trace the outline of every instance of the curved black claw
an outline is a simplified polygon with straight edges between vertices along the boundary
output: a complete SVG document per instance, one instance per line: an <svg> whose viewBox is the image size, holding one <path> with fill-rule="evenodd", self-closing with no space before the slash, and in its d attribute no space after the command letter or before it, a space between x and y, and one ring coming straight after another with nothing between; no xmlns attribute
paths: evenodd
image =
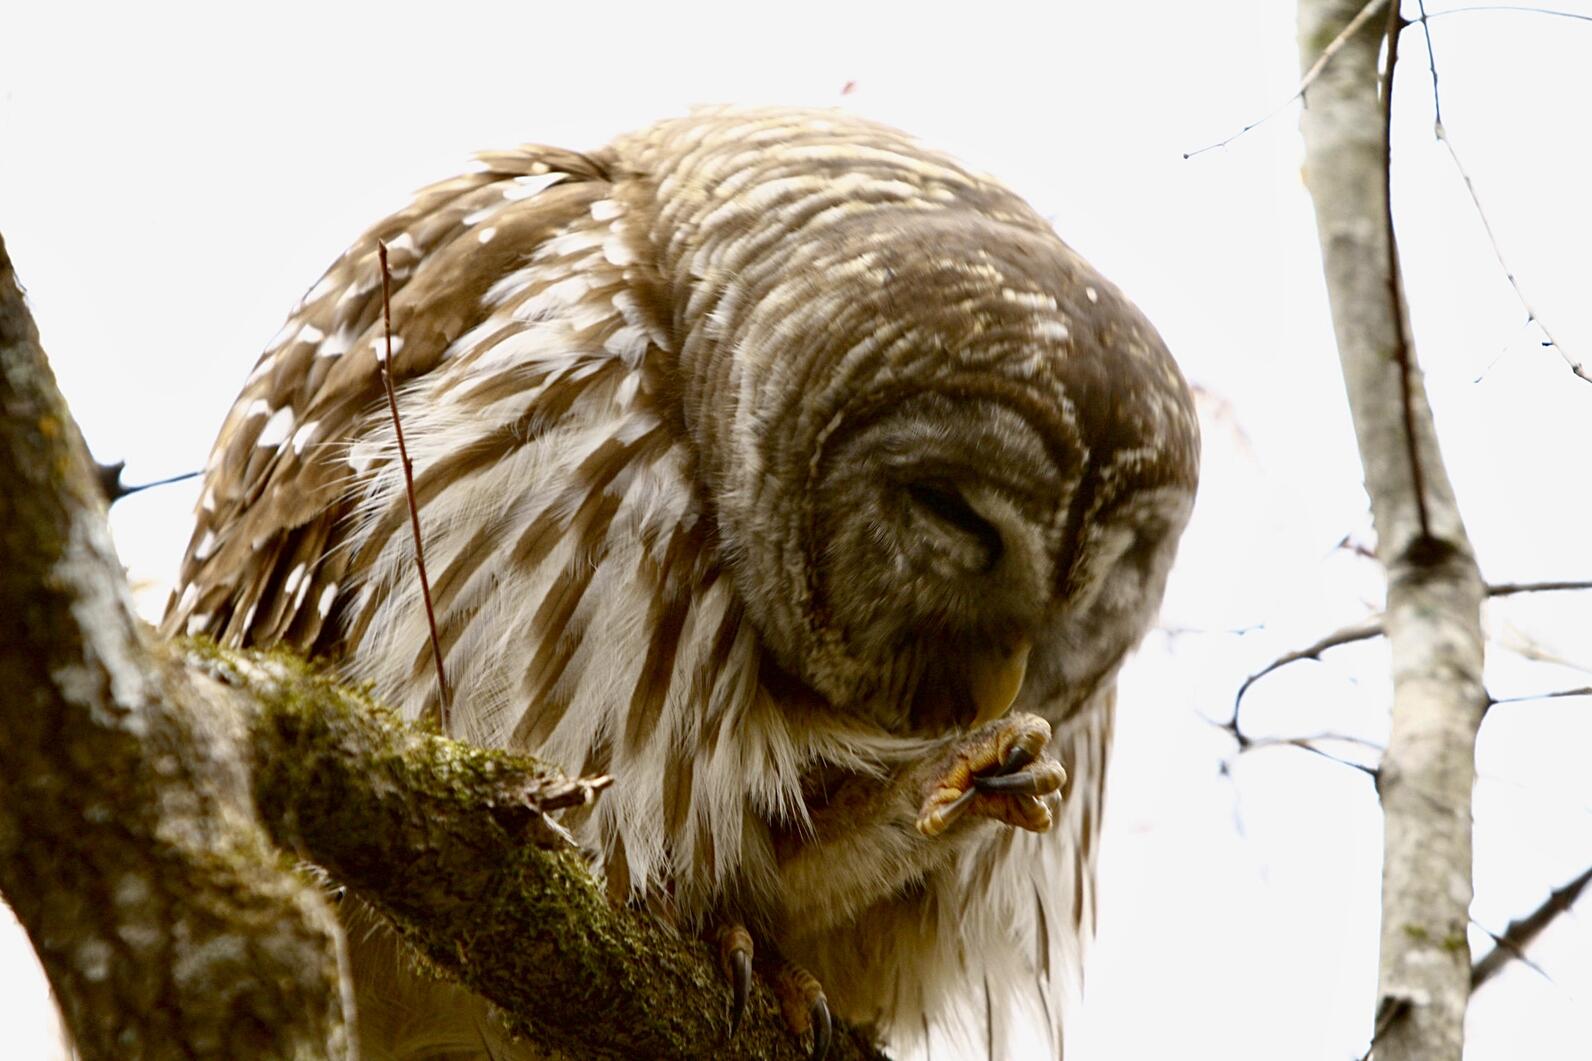
<svg viewBox="0 0 1592 1061"><path fill-rule="evenodd" d="M730 1038L734 1037L744 1014L751 983L752 971L752 955L746 950L735 950L730 953L732 992L732 1007L730 1017Z"/></svg>
<svg viewBox="0 0 1592 1061"><path fill-rule="evenodd" d="M1036 753L1016 744L1012 747L998 769L988 774L972 777L972 784L979 791L994 793L1019 793L1033 795L1038 794L1038 780L1033 774L1022 771L1036 760Z"/></svg>
<svg viewBox="0 0 1592 1061"><path fill-rule="evenodd" d="M729 1036L733 1038L742 1020L750 990L752 976L754 944L751 937L744 925L728 920L718 926L716 937L722 969L729 980L732 990L732 1005L729 1022Z"/></svg>
<svg viewBox="0 0 1592 1061"><path fill-rule="evenodd" d="M973 785L980 791L994 793L1018 793L1036 796L1042 794L1040 778L1036 774L1028 772L1015 773L973 778Z"/></svg>
<svg viewBox="0 0 1592 1061"><path fill-rule="evenodd" d="M823 1061L829 1050L832 1037L832 1020L825 996L821 992L813 1001L811 1011L813 1042L811 1061Z"/></svg>
<svg viewBox="0 0 1592 1061"><path fill-rule="evenodd" d="M1018 745L1012 747L1002 764L998 774L1003 775L1011 774L1028 767L1035 759L1037 753Z"/></svg>

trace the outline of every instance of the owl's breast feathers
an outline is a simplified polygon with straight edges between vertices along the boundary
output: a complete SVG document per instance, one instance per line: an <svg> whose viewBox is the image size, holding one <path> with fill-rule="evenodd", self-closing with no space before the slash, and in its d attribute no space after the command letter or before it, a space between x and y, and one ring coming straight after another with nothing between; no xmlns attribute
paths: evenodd
<svg viewBox="0 0 1592 1061"><path fill-rule="evenodd" d="M860 386L880 401L931 376L972 391L990 388L1034 405L1037 417L1077 421L1080 393L1118 393L1124 375L1183 385L1158 344L1129 334L1113 367L1033 364L1022 343L1047 330L1149 330L1113 290L1068 283L1085 268L1018 197L891 131L837 114L719 111L660 125L589 156L535 146L482 156L478 171L433 186L361 238L307 294L262 356L225 421L208 466L196 526L163 627L169 633L209 634L228 644L287 643L330 658L412 719L436 710L425 615L412 563L405 494L375 358L382 336L377 240L391 255L393 366L452 693L455 736L530 751L574 771L612 773L619 781L575 828L602 862L613 893L662 899L688 921L728 904L754 919L779 920L778 872L768 830L806 828L801 781L817 767L877 774L918 748L812 696L777 697L764 642L816 624L810 599L747 588L786 584L805 558L748 547L781 493L803 489L818 450ZM1027 838L946 871L940 903L981 888L1001 904L979 932L1024 936L1023 955L967 968L968 976L1031 978L1053 1023L1055 935L1082 924L1110 710L1104 693L1098 711L1057 732L1057 745L1095 765L1080 772L1057 837ZM1136 444L1134 422L1183 435L1176 460L1192 459L1193 417L1174 400L1114 410L1124 448ZM911 306L913 286L966 295ZM1002 876L1000 859L1033 847L1016 876Z"/></svg>

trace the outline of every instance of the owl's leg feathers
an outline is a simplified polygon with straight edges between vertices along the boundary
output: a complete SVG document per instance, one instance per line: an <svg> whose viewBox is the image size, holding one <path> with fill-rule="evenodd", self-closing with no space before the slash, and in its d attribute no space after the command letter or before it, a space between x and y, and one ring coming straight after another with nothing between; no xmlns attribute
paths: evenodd
<svg viewBox="0 0 1592 1061"><path fill-rule="evenodd" d="M801 967L787 961L781 963L773 975L772 985L788 1026L798 1037L811 1031L813 1039L811 1061L821 1061L827 1055L832 1036L832 1017L823 988L813 975Z"/></svg>
<svg viewBox="0 0 1592 1061"><path fill-rule="evenodd" d="M732 1003L730 1017L730 1038L734 1037L744 1014L752 977L753 942L750 934L743 924L735 922L721 924L716 933L721 965L732 987Z"/></svg>
<svg viewBox="0 0 1592 1061"><path fill-rule="evenodd" d="M1060 791L1066 780L1065 768L1044 753L1052 735L1050 725L1038 716L1017 714L976 729L952 746L922 804L915 826L924 837L940 836L965 814L989 818L1032 831L1043 832L1050 828L1053 816L1045 798Z"/></svg>

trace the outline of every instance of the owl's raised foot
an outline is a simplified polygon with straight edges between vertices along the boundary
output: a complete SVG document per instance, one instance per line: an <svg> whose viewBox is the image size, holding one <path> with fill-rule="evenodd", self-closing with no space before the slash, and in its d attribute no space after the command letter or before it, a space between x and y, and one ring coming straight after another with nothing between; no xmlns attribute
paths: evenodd
<svg viewBox="0 0 1592 1061"><path fill-rule="evenodd" d="M1046 754L1052 728L1042 717L1019 713L975 729L950 748L937 776L930 784L915 824L923 836L938 837L965 814L986 817L1035 832L1048 831L1053 819L1046 797L1060 791L1068 775L1060 763Z"/></svg>

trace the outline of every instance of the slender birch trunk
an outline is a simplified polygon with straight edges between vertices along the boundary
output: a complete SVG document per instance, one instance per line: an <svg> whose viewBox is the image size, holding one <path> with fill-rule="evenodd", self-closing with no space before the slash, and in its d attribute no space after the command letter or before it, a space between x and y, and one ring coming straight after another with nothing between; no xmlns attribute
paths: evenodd
<svg viewBox="0 0 1592 1061"><path fill-rule="evenodd" d="M1485 590L1446 473L1409 330L1389 204L1388 108L1400 25L1396 9L1353 35L1307 91L1303 121L1307 186L1314 201L1334 327L1387 583L1386 627L1392 649L1394 689L1391 736L1377 779L1385 820L1381 948L1374 1056L1382 1061L1460 1061L1469 988L1468 910L1471 897L1471 814L1475 736L1486 705L1480 611ZM1305 69L1365 5L1361 0L1300 0L1300 41ZM1379 73L1378 55L1388 44L1387 77Z"/></svg>

